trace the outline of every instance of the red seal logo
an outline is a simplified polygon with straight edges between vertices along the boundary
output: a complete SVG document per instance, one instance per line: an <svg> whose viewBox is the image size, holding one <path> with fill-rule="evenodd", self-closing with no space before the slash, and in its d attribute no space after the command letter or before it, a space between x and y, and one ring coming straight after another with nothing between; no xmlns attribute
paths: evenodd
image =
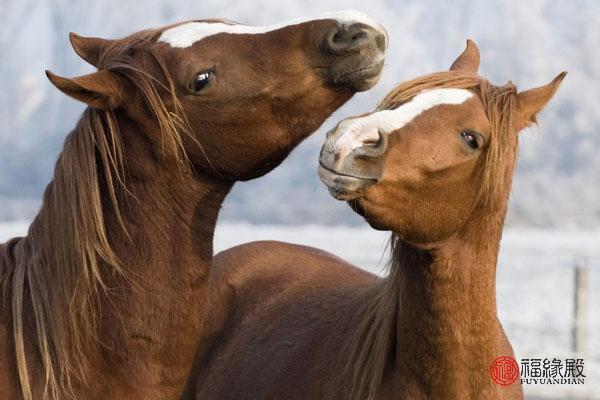
<svg viewBox="0 0 600 400"><path fill-rule="evenodd" d="M503 386L507 386L515 382L519 374L519 367L516 361L512 358L508 356L502 356L496 358L492 363L489 370L490 375L494 382L498 384Z"/></svg>

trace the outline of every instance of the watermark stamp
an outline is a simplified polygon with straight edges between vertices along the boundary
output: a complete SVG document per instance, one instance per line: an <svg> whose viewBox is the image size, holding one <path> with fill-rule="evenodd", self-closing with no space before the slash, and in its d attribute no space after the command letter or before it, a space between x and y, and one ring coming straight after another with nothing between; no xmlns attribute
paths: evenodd
<svg viewBox="0 0 600 400"><path fill-rule="evenodd" d="M519 375L519 367L516 361L512 358L508 356L502 356L495 359L490 367L490 375L494 381L496 383L503 386L507 386L515 382Z"/></svg>
<svg viewBox="0 0 600 400"><path fill-rule="evenodd" d="M581 385L585 384L584 363L584 359L578 358L557 359L541 358L531 358L521 359L520 366L514 358L507 356L502 356L494 359L489 369L490 376L495 383L499 385L506 386L510 385L516 381L519 376L521 384L548 385Z"/></svg>

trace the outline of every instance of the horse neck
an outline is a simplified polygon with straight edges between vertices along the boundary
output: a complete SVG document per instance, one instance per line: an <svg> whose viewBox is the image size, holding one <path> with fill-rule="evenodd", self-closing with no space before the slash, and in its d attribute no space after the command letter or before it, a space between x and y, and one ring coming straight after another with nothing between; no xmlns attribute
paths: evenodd
<svg viewBox="0 0 600 400"><path fill-rule="evenodd" d="M114 346L128 348L128 358L108 356L111 361L119 363L122 375L117 375L117 379L123 378L129 382L138 381L154 395L159 392L152 384L165 388L164 380L174 383L174 395L181 389L189 371L206 310L208 290L207 281L213 255L213 237L219 210L232 184L193 173L187 168L176 162L164 162L153 153L136 125L125 119L121 125L128 163L127 168L131 180L125 184L132 195L128 197L124 226L125 230L119 229L119 222L113 212L107 219L108 231L116 233L111 244L135 285L123 293L115 310L115 317L122 321L123 333ZM114 338L114 326L110 323L101 328L107 337ZM171 394L168 389L162 392L162 398L169 398ZM138 376L132 376L132 369L139 371Z"/></svg>
<svg viewBox="0 0 600 400"><path fill-rule="evenodd" d="M153 149L149 134L124 115L116 115L123 144L124 185L114 184L122 218L114 208L109 196L107 182L100 182L102 215L110 246L124 270L124 274L114 273L114 267L101 260L100 266L109 295L100 297L99 309L102 313L99 321L95 364L90 375L102 383L96 388L89 383L75 390L87 398L101 398L109 394L126 398L147 398L158 393L160 398L176 398L188 374L206 310L207 280L213 253L213 236L220 206L231 187L230 183L215 180L192 173L190 169L180 163L162 158ZM44 225L56 204L50 207L46 200L30 231L39 233L28 240L45 241L43 235L59 234L48 230ZM54 176L70 172L61 170L60 162ZM154 137L160 137L160 132L153 132ZM76 130L71 135L82 134Z"/></svg>
<svg viewBox="0 0 600 400"><path fill-rule="evenodd" d="M147 138L136 124L122 116L120 123L124 144L127 175L125 184L126 190L119 197L123 199L124 230L108 200L104 206L107 229L114 234L110 244L120 260L138 283L164 285L166 281L193 282L204 277L209 270L213 254L213 236L219 211L225 197L231 188L231 183L194 173L188 168L173 160L163 160L155 154ZM158 279L150 274L154 272L171 274ZM159 136L161 132L156 132L154 136Z"/></svg>
<svg viewBox="0 0 600 400"><path fill-rule="evenodd" d="M411 390L411 384L432 398L465 398L466 392L470 392L471 398L486 398L485 394L496 389L487 373L490 364L498 355L501 333L496 310L495 272L504 215L504 210L496 212L492 217L477 209L473 218L452 238L430 251L422 251L403 242L394 259L399 297L397 324L397 342L396 370L407 386L406 390Z"/></svg>

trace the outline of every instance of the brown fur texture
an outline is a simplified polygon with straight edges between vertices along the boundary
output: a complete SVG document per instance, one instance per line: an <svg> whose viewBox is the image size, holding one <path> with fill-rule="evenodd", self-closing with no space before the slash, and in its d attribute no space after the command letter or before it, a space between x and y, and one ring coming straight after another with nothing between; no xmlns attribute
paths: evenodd
<svg viewBox="0 0 600 400"><path fill-rule="evenodd" d="M76 52L100 69L92 74L69 79L47 72L53 84L68 95L89 105L74 130L68 135L41 208L26 237L13 239L0 247L0 399L175 399L183 389L208 309L207 279L212 257L212 240L219 207L235 181L258 177L278 165L293 148L357 91L376 83L381 67L383 34L363 25L364 40L353 44L354 52L335 54L322 44L335 30L345 29L332 20L320 20L292 26L261 35L216 35L182 50L156 40L165 28L140 32L118 41L70 35ZM200 71L210 67L214 74L205 89L196 93L190 83Z"/></svg>
<svg viewBox="0 0 600 400"><path fill-rule="evenodd" d="M371 178L356 193L350 205L375 227L393 231L388 277L379 279L319 250L275 242L250 243L221 253L215 259L213 285L221 290L222 302L229 304L229 311L216 319L215 335L207 341L196 364L184 398L232 400L237 399L370 399L519 399L523 397L519 382L505 388L494 383L487 370L496 356L515 355L497 317L495 283L496 262L517 150L518 130L529 123L554 94L564 74L545 86L518 94L513 84L497 87L477 75L479 52L473 42L455 62L451 71L434 74L399 85L382 103L380 109L398 107L426 88L452 87L470 89L475 96L459 105L438 105L389 135L383 161L371 160L371 168L382 168L375 183ZM466 129L485 135L485 143L477 150L467 150L460 133ZM356 149L344 156L355 157L366 168L364 153ZM335 140L342 128L328 135L327 141Z"/></svg>

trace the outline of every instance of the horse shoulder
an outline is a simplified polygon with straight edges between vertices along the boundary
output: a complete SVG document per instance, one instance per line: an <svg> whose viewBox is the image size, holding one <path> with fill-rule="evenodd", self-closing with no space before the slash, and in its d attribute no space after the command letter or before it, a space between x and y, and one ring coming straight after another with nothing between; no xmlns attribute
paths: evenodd
<svg viewBox="0 0 600 400"><path fill-rule="evenodd" d="M18 379L15 373L16 369L16 365L14 363L14 356L10 344L12 341L10 338L8 328L4 321L0 321L0 399L14 399L19 398L19 392L16 383ZM4 313L6 310L2 309L0 312Z"/></svg>
<svg viewBox="0 0 600 400"><path fill-rule="evenodd" d="M11 292L10 287L11 278L14 267L14 262L12 254L12 248L20 239L16 238L4 244L0 244L0 399L14 399L19 398L19 389L16 384L18 380L14 355L12 332Z"/></svg>

